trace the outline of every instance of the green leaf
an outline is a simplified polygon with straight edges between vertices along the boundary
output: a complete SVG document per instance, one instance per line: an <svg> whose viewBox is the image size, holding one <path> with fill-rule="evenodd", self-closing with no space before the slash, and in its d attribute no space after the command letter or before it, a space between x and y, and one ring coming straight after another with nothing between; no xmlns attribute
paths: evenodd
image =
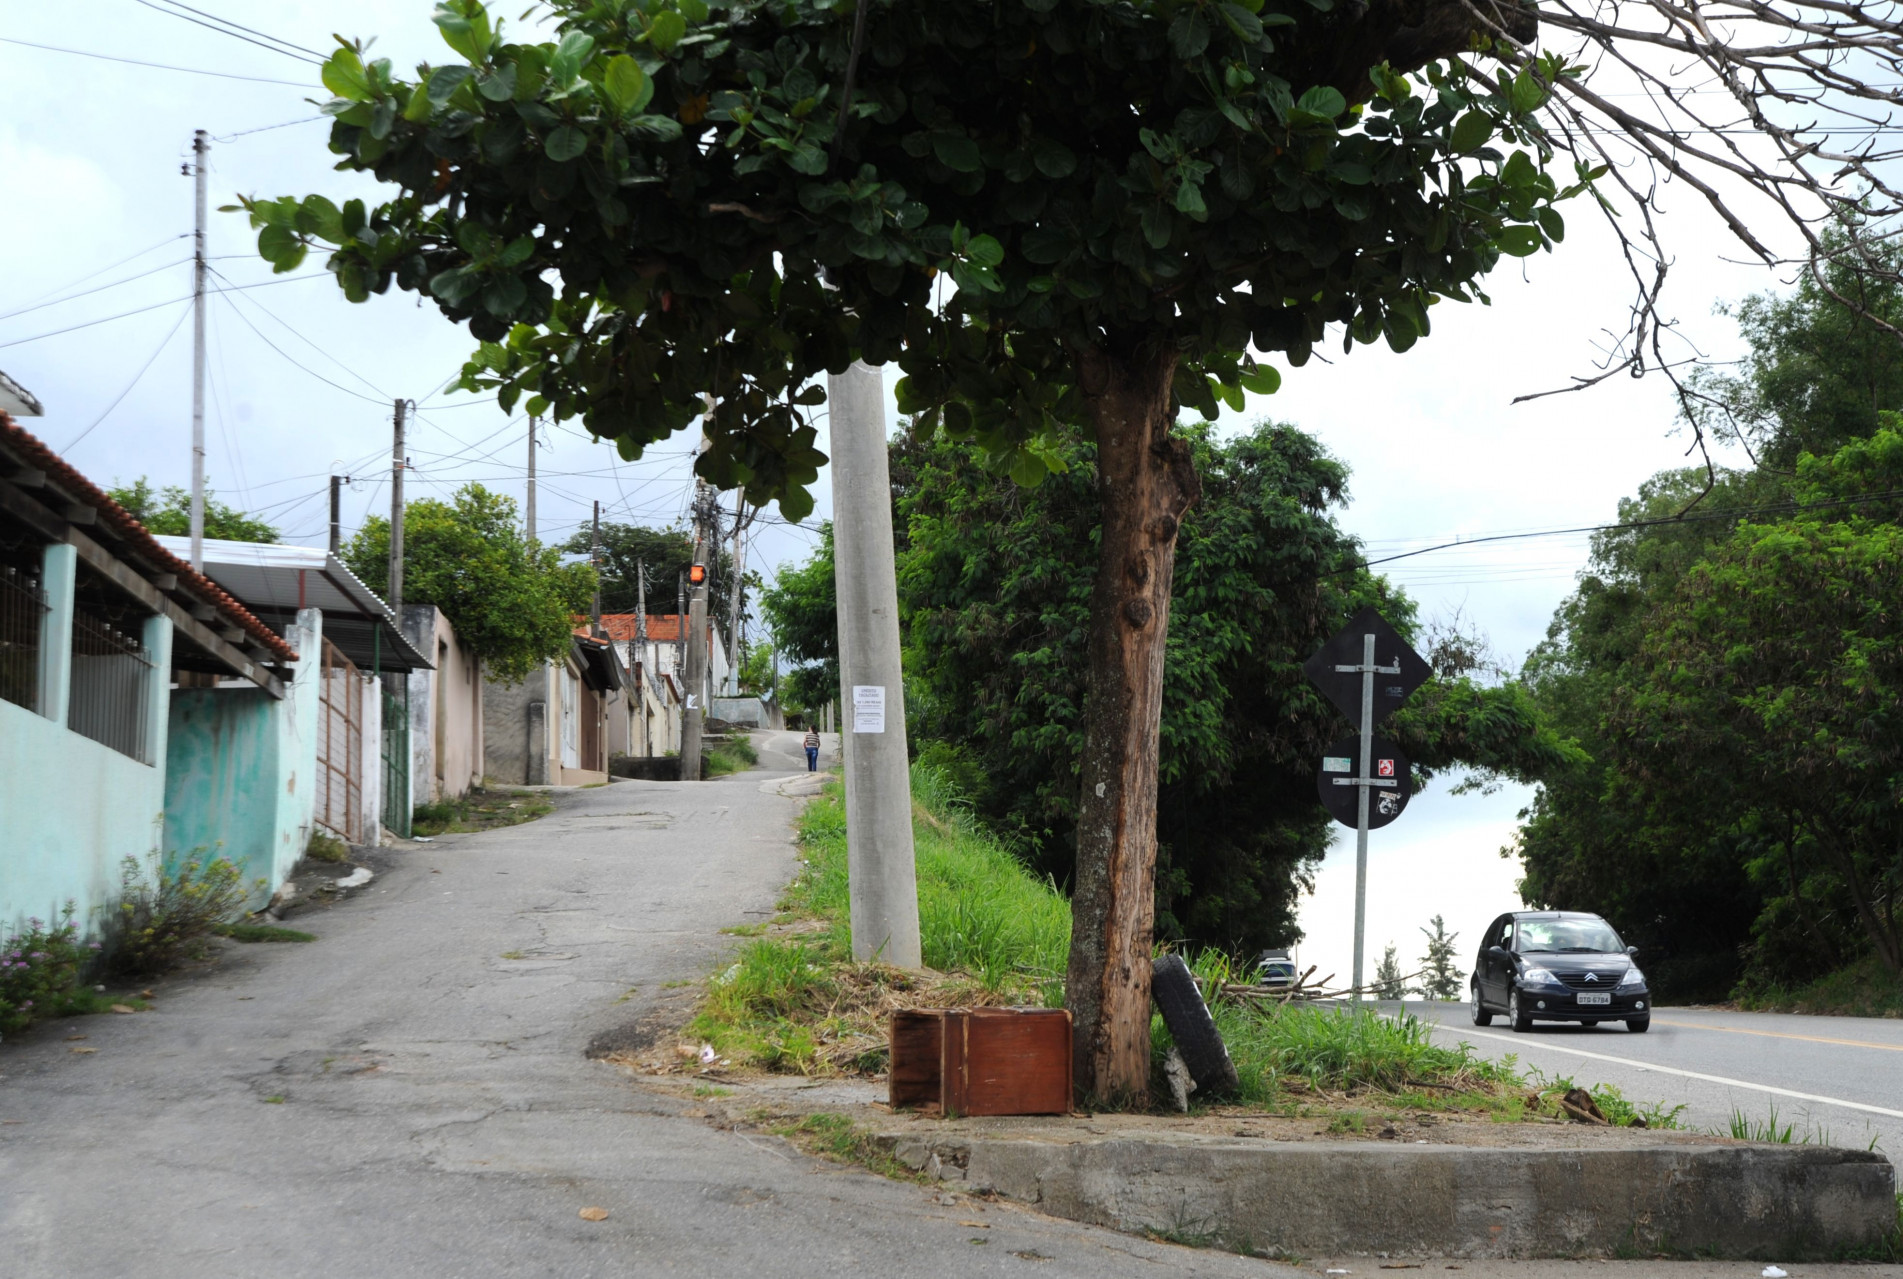
<svg viewBox="0 0 1903 1279"><path fill-rule="evenodd" d="M314 235L333 243L341 243L345 237L342 212L332 201L320 195L311 195L304 199L294 220L294 228L303 234Z"/></svg>
<svg viewBox="0 0 1903 1279"><path fill-rule="evenodd" d="M1467 154L1479 149L1493 136L1494 122L1486 113L1478 110L1470 110L1456 121L1452 131L1450 143L1453 151L1459 154Z"/></svg>
<svg viewBox="0 0 1903 1279"><path fill-rule="evenodd" d="M1514 188L1524 188L1534 185L1539 179L1540 173L1525 151L1515 150L1502 168L1499 179L1504 185Z"/></svg>
<svg viewBox="0 0 1903 1279"><path fill-rule="evenodd" d="M355 50L350 48L339 48L323 65L321 72L322 83L337 97L359 102L369 100L372 95L363 63Z"/></svg>
<svg viewBox="0 0 1903 1279"><path fill-rule="evenodd" d="M482 97L492 102L501 102L510 100L515 96L516 86L516 66L512 63L504 63L487 75L480 77L477 82L477 88Z"/></svg>
<svg viewBox="0 0 1903 1279"><path fill-rule="evenodd" d="M934 154L941 163L958 172L978 172L984 167L978 144L972 139L955 133L937 132L931 138Z"/></svg>
<svg viewBox="0 0 1903 1279"><path fill-rule="evenodd" d="M1078 161L1074 152L1060 141L1046 137L1039 137L1032 142L1032 157L1034 165L1043 176L1053 179L1061 179L1069 176L1076 169Z"/></svg>
<svg viewBox="0 0 1903 1279"><path fill-rule="evenodd" d="M1235 33L1248 44L1258 44L1262 39L1265 30L1260 20L1253 12L1236 3L1221 3L1220 10L1226 22Z"/></svg>
<svg viewBox="0 0 1903 1279"><path fill-rule="evenodd" d="M307 250L300 237L288 227L267 224L260 232L258 239L258 250L261 256L273 264L274 273L285 273L296 269L304 259Z"/></svg>
<svg viewBox="0 0 1903 1279"><path fill-rule="evenodd" d="M583 154L588 146L588 135L581 130L565 124L549 134L544 145L545 152L549 159L559 162L571 161Z"/></svg>
<svg viewBox="0 0 1903 1279"><path fill-rule="evenodd" d="M536 241L533 235L525 234L510 243L497 258L497 265L506 269L513 269L526 262L533 253Z"/></svg>
<svg viewBox="0 0 1903 1279"><path fill-rule="evenodd" d="M607 65L601 84L602 92L620 113L624 115L645 106L653 91L649 78L633 57L623 54L615 57Z"/></svg>
<svg viewBox="0 0 1903 1279"><path fill-rule="evenodd" d="M648 40L651 46L663 52L671 52L686 34L687 23L680 13L668 9L654 15L648 30Z"/></svg>
<svg viewBox="0 0 1903 1279"><path fill-rule="evenodd" d="M504 319L510 318L527 297L527 290L522 280L513 275L503 275L492 280L483 291L483 305L491 314Z"/></svg>
<svg viewBox="0 0 1903 1279"><path fill-rule="evenodd" d="M486 10L475 0L443 0L432 17L447 45L472 63L484 61L493 42L493 33Z"/></svg>
<svg viewBox="0 0 1903 1279"><path fill-rule="evenodd" d="M1199 221L1207 217L1207 207L1199 187L1192 183L1184 181L1178 185L1174 203L1177 210Z"/></svg>
<svg viewBox="0 0 1903 1279"><path fill-rule="evenodd" d="M448 65L433 69L427 82L427 95L431 103L439 106L447 102L457 89L470 79L472 72L468 66L458 65Z"/></svg>
<svg viewBox="0 0 1903 1279"><path fill-rule="evenodd" d="M1012 480L1020 487L1029 489L1037 487L1048 475L1049 471L1043 461L1035 455L1023 449L1019 449L1013 457L1009 472Z"/></svg>
<svg viewBox="0 0 1903 1279"><path fill-rule="evenodd" d="M969 260L980 266L993 267L1000 265L1005 259L1004 249L998 240L988 234L972 237L966 248L966 255Z"/></svg>
<svg viewBox="0 0 1903 1279"><path fill-rule="evenodd" d="M814 510L814 500L812 494L806 488L791 488L779 497L779 505L783 519L796 524L804 520Z"/></svg>
<svg viewBox="0 0 1903 1279"><path fill-rule="evenodd" d="M1198 9L1190 6L1184 6L1170 24L1167 34L1171 49L1177 58L1187 60L1198 57L1207 47L1210 35L1208 25L1203 20Z"/></svg>
<svg viewBox="0 0 1903 1279"><path fill-rule="evenodd" d="M705 21L709 13L709 8L705 0L677 0L678 9L687 22L696 25Z"/></svg>
<svg viewBox="0 0 1903 1279"><path fill-rule="evenodd" d="M1259 364L1252 370L1243 370L1238 378L1239 385L1245 390L1257 394L1272 394L1279 390L1281 383L1281 374L1272 366Z"/></svg>
<svg viewBox="0 0 1903 1279"><path fill-rule="evenodd" d="M1556 243L1563 242L1565 229L1563 217L1558 210L1550 207L1542 207L1537 214L1539 224L1549 238Z"/></svg>
<svg viewBox="0 0 1903 1279"><path fill-rule="evenodd" d="M1503 253L1516 257L1526 257L1539 250L1543 242L1539 229L1532 225L1517 224L1504 227L1494 241Z"/></svg>

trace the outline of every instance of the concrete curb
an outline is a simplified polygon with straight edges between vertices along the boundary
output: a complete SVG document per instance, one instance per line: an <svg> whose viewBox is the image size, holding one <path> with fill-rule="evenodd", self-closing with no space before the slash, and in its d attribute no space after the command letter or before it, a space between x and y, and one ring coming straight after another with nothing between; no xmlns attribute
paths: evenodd
<svg viewBox="0 0 1903 1279"><path fill-rule="evenodd" d="M1061 1141L945 1136L884 1138L894 1156L910 1167L1034 1205L1046 1213L1115 1229L1270 1255L1401 1255L1488 1258L1576 1257L1664 1253L1778 1260L1828 1256L1874 1246L1897 1227L1895 1170L1883 1154L1823 1147L1661 1142L1612 1148L1540 1149L1333 1142L1249 1142L1185 1135L1165 1141L1118 1139Z"/></svg>

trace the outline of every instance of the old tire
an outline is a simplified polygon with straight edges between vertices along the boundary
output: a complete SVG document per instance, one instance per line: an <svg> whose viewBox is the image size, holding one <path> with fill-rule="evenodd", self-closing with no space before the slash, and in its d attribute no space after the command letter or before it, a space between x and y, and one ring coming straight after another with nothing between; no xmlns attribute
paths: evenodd
<svg viewBox="0 0 1903 1279"><path fill-rule="evenodd" d="M1512 1029L1516 1032L1527 1032L1532 1029L1533 1021L1532 1017L1524 1013L1519 990L1515 989L1510 993L1507 1014Z"/></svg>
<svg viewBox="0 0 1903 1279"><path fill-rule="evenodd" d="M1153 961L1152 994L1172 1038L1201 1094L1218 1095L1235 1092L1240 1080L1219 1033L1184 960L1178 954L1167 954Z"/></svg>
<svg viewBox="0 0 1903 1279"><path fill-rule="evenodd" d="M1485 1027L1491 1025L1493 1018L1493 1013L1485 1007L1480 994L1478 982L1470 983L1470 1011L1473 1024L1479 1027Z"/></svg>
<svg viewBox="0 0 1903 1279"><path fill-rule="evenodd" d="M1626 1027L1630 1033L1645 1033L1649 1030L1650 1020L1649 1016L1626 1018Z"/></svg>

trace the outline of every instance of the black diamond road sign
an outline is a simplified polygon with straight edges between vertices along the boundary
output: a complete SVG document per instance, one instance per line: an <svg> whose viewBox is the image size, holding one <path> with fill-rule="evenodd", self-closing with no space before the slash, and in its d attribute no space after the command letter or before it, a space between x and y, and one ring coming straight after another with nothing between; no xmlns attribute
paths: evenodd
<svg viewBox="0 0 1903 1279"><path fill-rule="evenodd" d="M1369 829L1378 829L1395 820L1406 807L1411 791L1410 762L1392 741L1377 735L1372 740L1370 775L1376 782L1393 782L1391 786L1369 786ZM1319 797L1333 818L1351 828L1358 827L1359 786L1339 783L1352 780L1359 774L1359 734L1337 740L1327 748L1317 778Z"/></svg>
<svg viewBox="0 0 1903 1279"><path fill-rule="evenodd" d="M1373 721L1377 726L1432 674L1431 668L1370 605L1357 613L1351 621L1304 664L1304 672L1358 729L1361 720L1363 677L1359 671L1337 671L1338 666L1360 666L1364 660L1364 635L1374 634L1376 666L1390 669L1398 667L1398 673L1377 673L1374 680Z"/></svg>

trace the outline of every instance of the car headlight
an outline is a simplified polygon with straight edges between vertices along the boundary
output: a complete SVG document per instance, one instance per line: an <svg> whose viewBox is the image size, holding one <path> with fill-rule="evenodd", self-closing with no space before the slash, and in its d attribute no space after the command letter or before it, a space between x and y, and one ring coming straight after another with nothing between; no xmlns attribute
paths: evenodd
<svg viewBox="0 0 1903 1279"><path fill-rule="evenodd" d="M1561 984L1551 971L1540 967L1530 966L1523 970L1521 978L1522 984L1535 985L1557 985Z"/></svg>
<svg viewBox="0 0 1903 1279"><path fill-rule="evenodd" d="M1629 966L1619 983L1620 989L1626 989L1643 987L1646 980L1642 971L1635 966Z"/></svg>

